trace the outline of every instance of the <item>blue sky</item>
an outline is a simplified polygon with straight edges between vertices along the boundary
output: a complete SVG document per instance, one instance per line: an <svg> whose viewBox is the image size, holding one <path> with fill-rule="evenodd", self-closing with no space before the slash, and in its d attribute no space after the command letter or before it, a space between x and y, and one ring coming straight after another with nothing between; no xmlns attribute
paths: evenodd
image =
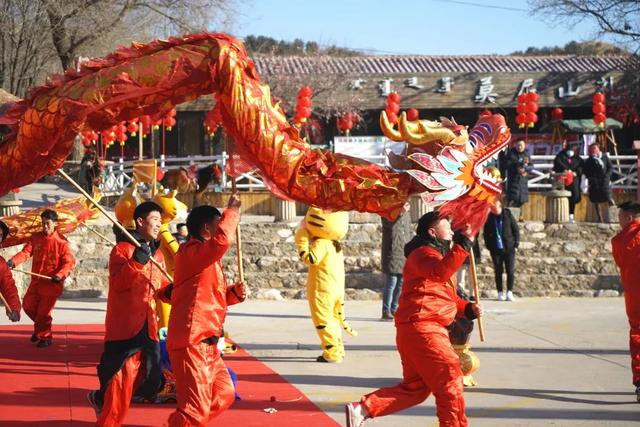
<svg viewBox="0 0 640 427"><path fill-rule="evenodd" d="M495 0L467 0L484 7L468 5L467 1L427 0L382 1L376 0L254 0L252 4L244 9L233 31L236 36L261 35L290 41L298 37L306 41L317 41L324 45L334 45L359 49L372 49L371 53L388 54L426 54L430 55L447 54L506 54L532 46L536 47L562 45L572 40L580 41L594 38L595 26L589 22L584 21L572 29L547 22L541 17L531 15L526 0L499 1ZM498 9L489 6L528 10L527 11Z"/></svg>

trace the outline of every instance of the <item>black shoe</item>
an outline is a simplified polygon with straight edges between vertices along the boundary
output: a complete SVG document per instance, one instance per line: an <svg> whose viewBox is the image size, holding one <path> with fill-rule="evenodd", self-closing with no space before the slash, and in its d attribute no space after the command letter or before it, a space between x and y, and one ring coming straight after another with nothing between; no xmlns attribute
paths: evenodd
<svg viewBox="0 0 640 427"><path fill-rule="evenodd" d="M30 342L34 343L38 341L39 341L39 340L35 333L31 335Z"/></svg>
<svg viewBox="0 0 640 427"><path fill-rule="evenodd" d="M43 340L39 340L37 344L37 347L42 348L47 347L52 345L52 340L50 339L45 339Z"/></svg>
<svg viewBox="0 0 640 427"><path fill-rule="evenodd" d="M326 359L321 355L317 357L316 362L323 363L340 363L342 362L341 358L340 360L328 360Z"/></svg>
<svg viewBox="0 0 640 427"><path fill-rule="evenodd" d="M381 320L386 321L390 321L394 319L393 315L392 315L388 312L384 312L382 315Z"/></svg>
<svg viewBox="0 0 640 427"><path fill-rule="evenodd" d="M640 386L637 386L636 390L636 394L637 400L640 404Z"/></svg>

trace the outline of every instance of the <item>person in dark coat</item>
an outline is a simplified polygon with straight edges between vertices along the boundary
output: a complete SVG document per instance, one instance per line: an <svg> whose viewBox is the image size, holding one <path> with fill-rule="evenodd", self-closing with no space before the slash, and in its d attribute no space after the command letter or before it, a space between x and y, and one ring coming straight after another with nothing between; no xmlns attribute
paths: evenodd
<svg viewBox="0 0 640 427"><path fill-rule="evenodd" d="M602 153L600 145L596 143L589 146L589 157L585 162L583 171L588 181L588 192L590 201L594 204L599 222L603 222L605 218L604 213L609 206L613 204L612 199L610 179L612 171L612 165L611 161L606 153Z"/></svg>
<svg viewBox="0 0 640 427"><path fill-rule="evenodd" d="M382 320L392 320L398 305L398 300L402 286L402 274L405 261L404 250L404 246L412 239L411 220L409 212L410 204L406 203L402 212L396 220L392 222L382 217L382 239L381 262L381 269L384 274L385 285L382 302Z"/></svg>
<svg viewBox="0 0 640 427"><path fill-rule="evenodd" d="M577 152L575 144L569 144L565 143L564 149L558 153L554 160L553 171L558 174L563 174L563 178L565 189L571 193L569 200L569 205L570 223L574 222L575 207L580 202L581 198L580 182L583 172L584 162Z"/></svg>
<svg viewBox="0 0 640 427"><path fill-rule="evenodd" d="M498 293L498 300L503 301L514 301L515 299L512 292L514 287L515 255L520 241L519 228L517 222L509 210L510 209L503 209L501 201L496 201L486 221L483 232L485 244L491 255L494 268L496 286ZM507 279L507 294L503 292L502 270L506 271Z"/></svg>
<svg viewBox="0 0 640 427"><path fill-rule="evenodd" d="M499 165L501 176L506 177L506 190L507 206L519 208L528 201L528 174L532 167L530 157L526 149L526 145L524 140L520 140L515 143L515 145L499 157Z"/></svg>

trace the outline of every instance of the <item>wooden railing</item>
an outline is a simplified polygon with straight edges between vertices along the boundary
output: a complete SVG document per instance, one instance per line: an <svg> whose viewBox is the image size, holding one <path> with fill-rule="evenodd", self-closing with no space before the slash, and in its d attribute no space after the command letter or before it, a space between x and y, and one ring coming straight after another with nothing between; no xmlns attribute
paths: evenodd
<svg viewBox="0 0 640 427"><path fill-rule="evenodd" d="M221 166L222 170L221 184L215 188L210 189L216 192L224 192L230 190L230 181L225 171L225 166L228 159L227 152L220 155L212 156L194 156L179 158L161 158L159 163L161 168L168 170L195 165L201 167L215 163ZM106 196L119 195L130 185L132 178L133 161L125 161L121 159L117 162L108 162L104 175L101 190ZM638 185L637 156L610 156L614 169L614 174L612 178L612 188L627 191L635 191ZM532 166L529 176L528 187L534 191L552 189L552 172L554 156L531 156ZM260 190L266 190L266 186L259 174L255 170L243 174L236 179L237 187L241 190L247 191ZM387 157L381 155L364 157L364 159L380 165L388 166Z"/></svg>

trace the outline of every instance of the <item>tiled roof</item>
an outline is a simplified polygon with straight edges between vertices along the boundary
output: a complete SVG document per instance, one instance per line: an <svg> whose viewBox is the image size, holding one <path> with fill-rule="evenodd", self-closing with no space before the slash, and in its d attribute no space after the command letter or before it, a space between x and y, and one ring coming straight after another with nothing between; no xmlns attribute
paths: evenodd
<svg viewBox="0 0 640 427"><path fill-rule="evenodd" d="M535 56L480 55L470 56L404 56L367 56L345 57L258 57L254 58L258 72L263 75L306 74L390 74L431 73L474 73L561 72L597 72L624 71L631 62L631 56L579 56L569 55Z"/></svg>

